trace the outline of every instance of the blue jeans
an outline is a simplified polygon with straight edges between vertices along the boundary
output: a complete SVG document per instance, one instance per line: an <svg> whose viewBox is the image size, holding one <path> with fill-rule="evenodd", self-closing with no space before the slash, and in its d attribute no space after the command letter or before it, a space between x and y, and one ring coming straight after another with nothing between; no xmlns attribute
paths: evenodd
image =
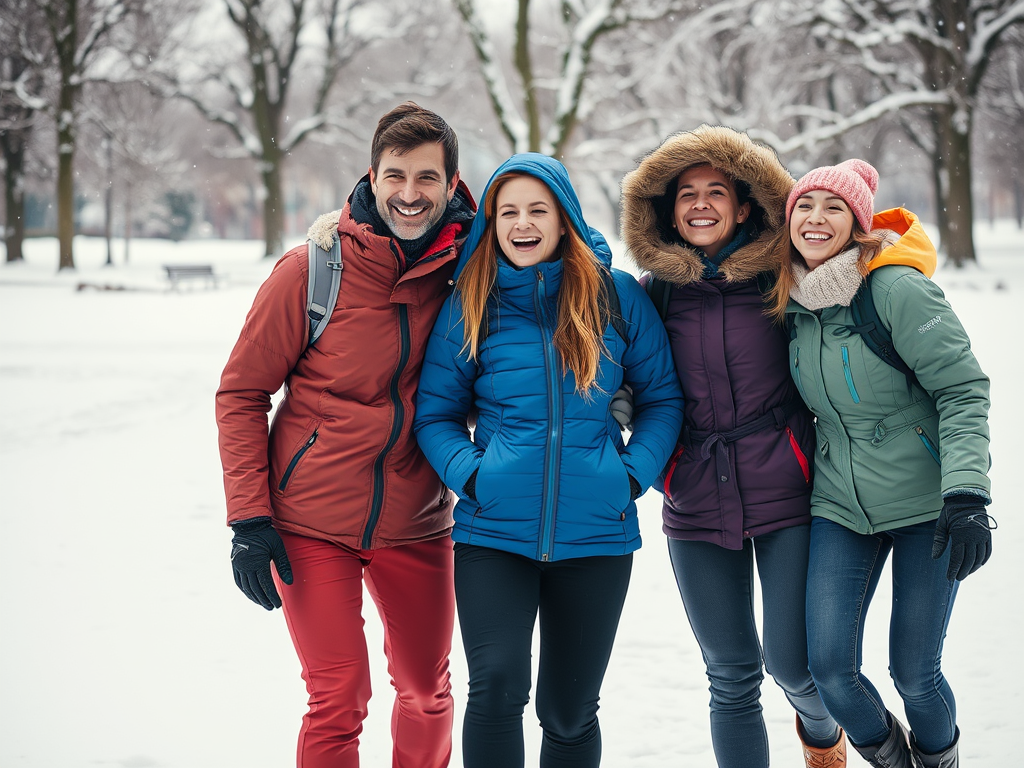
<svg viewBox="0 0 1024 768"><path fill-rule="evenodd" d="M531 687L531 650L535 624L539 613L540 647L536 693L536 707L543 733L539 765L543 768L597 768L601 759L601 734L597 715L600 689L608 665L631 574L633 555L589 557L542 562L494 549L459 543L455 544L455 589L460 624L469 671L469 694L463 727L463 759L465 768L521 768L525 764L523 718Z"/></svg>
<svg viewBox="0 0 1024 768"><path fill-rule="evenodd" d="M808 669L805 599L810 525L798 525L745 540L743 550L728 550L708 542L668 540L669 554L689 622L702 651L710 684L711 734L719 768L766 768L769 763L768 741L760 701L762 662L795 708L808 743L824 746L834 744L838 737L837 726L820 699ZM754 614L754 567L755 557L762 591L763 615L763 657Z"/></svg>
<svg viewBox="0 0 1024 768"><path fill-rule="evenodd" d="M933 521L870 535L861 535L824 518L815 517L812 524L807 610L811 670L824 702L856 746L868 746L884 741L889 732L886 708L873 684L861 673L864 629L867 612L887 557L892 552L893 604L889 630L889 669L896 688L904 702L906 714L919 748L926 753L938 753L950 745L955 737L956 712L953 694L941 671L941 652L958 585L946 578L949 549L940 560L931 560Z"/></svg>

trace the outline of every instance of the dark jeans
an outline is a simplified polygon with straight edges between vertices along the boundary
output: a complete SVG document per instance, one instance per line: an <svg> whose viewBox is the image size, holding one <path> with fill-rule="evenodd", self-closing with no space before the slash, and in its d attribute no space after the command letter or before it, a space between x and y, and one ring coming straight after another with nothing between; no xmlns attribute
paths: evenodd
<svg viewBox="0 0 1024 768"><path fill-rule="evenodd" d="M892 612L889 628L889 669L919 748L926 753L938 753L950 745L955 737L956 715L954 696L940 669L943 644L958 584L946 579L949 551L939 560L931 560L933 521L871 535L862 535L823 518L813 518L807 604L811 670L825 703L856 746L873 745L885 739L889 731L885 705L873 685L861 672L864 629L867 612L888 555L892 552Z"/></svg>
<svg viewBox="0 0 1024 768"><path fill-rule="evenodd" d="M530 694L532 636L538 613L540 618L540 653L535 705L543 732L540 768L597 768L601 759L601 739L597 716L599 692L610 656L630 577L633 555L582 558L544 563L502 551L459 543L455 544L455 586L458 614L469 671L469 695L463 729L463 759L465 768L520 768L524 765L523 714Z"/></svg>
<svg viewBox="0 0 1024 768"><path fill-rule="evenodd" d="M745 540L743 550L728 550L711 543L668 539L670 558L689 622L702 651L710 684L711 733L716 758L720 768L765 768L769 765L768 742L760 701L760 686L763 679L762 662L796 710L809 743L824 746L835 743L839 732L817 693L808 668L805 614L806 578L810 525L799 525ZM754 615L754 558L762 591L763 621L763 658Z"/></svg>

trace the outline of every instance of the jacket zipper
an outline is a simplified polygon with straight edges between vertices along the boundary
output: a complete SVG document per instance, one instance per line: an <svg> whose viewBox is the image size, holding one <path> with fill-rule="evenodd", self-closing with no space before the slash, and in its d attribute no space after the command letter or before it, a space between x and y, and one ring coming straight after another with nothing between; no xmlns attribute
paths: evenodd
<svg viewBox="0 0 1024 768"><path fill-rule="evenodd" d="M558 363L547 319L546 306L546 293L543 273L538 271L538 279L535 294L535 311L543 334L545 367L548 379L549 428L544 476L544 494L541 511L541 536L538 545L538 559L545 562L550 559L554 543L554 527L558 489L559 461L561 446L561 425L562 395Z"/></svg>
<svg viewBox="0 0 1024 768"><path fill-rule="evenodd" d="M941 461L939 453L926 434L921 426L915 426L915 431L928 451L936 462L941 465Z"/></svg>
<svg viewBox="0 0 1024 768"><path fill-rule="evenodd" d="M384 465L390 451L395 445L404 425L404 409L399 390L399 382L410 357L411 337L408 318L408 308L406 304L399 304L400 346L399 362L389 384L389 395L394 411L393 424L387 441L375 460L373 468L373 489L370 513L362 540L362 549L369 550L382 508L384 488ZM396 248L392 242L392 249Z"/></svg>
<svg viewBox="0 0 1024 768"><path fill-rule="evenodd" d="M849 358L849 353L847 345L842 345L841 349L844 371L844 376L854 403L859 405L860 399L854 383Z"/></svg>
<svg viewBox="0 0 1024 768"><path fill-rule="evenodd" d="M314 430L311 436L295 454L289 463L279 483L278 490L284 491L297 465L306 452L314 445L318 437L318 430Z"/></svg>
<svg viewBox="0 0 1024 768"><path fill-rule="evenodd" d="M800 352L799 347L795 347L794 354L792 376L796 387L802 399L806 402L806 397L802 383L801 374L799 368L799 362Z"/></svg>

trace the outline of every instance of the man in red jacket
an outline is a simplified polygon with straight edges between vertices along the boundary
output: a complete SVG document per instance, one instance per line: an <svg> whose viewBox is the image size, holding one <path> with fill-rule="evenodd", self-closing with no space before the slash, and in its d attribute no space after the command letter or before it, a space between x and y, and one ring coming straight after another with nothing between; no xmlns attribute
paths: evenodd
<svg viewBox="0 0 1024 768"><path fill-rule="evenodd" d="M451 528L452 498L418 448L412 430L415 396L427 339L447 292L458 249L476 211L471 195L459 178L457 137L438 115L407 101L381 118L373 137L369 174L358 182L343 209L310 230L324 248L340 237L343 269L336 309L316 344L307 348L309 324L306 312L309 264L305 244L285 253L259 291L223 373L216 404L236 584L251 599L269 610L282 606L309 692L309 708L299 733L298 768L340 768L358 765L358 739L371 690L361 610L363 583L374 600L385 628L385 651L396 692L393 714L394 768L443 768L450 760L452 711L448 666L454 615ZM285 393L268 431L269 398L284 385Z"/></svg>

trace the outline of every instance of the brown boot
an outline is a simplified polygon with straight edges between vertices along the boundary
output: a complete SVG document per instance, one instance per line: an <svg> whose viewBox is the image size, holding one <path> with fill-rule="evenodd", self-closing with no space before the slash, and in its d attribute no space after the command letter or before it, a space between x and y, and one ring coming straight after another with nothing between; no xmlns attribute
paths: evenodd
<svg viewBox="0 0 1024 768"><path fill-rule="evenodd" d="M912 751L909 743L907 730L896 717L889 713L891 728L889 735L882 743L863 747L854 746L861 756L875 768L920 768L920 763Z"/></svg>
<svg viewBox="0 0 1024 768"><path fill-rule="evenodd" d="M802 746L802 750L805 761L806 768L846 768L846 740L844 731L840 728L839 738L835 744L829 747L822 748L810 746L805 742L803 729L800 722L799 715L796 719L796 727Z"/></svg>

